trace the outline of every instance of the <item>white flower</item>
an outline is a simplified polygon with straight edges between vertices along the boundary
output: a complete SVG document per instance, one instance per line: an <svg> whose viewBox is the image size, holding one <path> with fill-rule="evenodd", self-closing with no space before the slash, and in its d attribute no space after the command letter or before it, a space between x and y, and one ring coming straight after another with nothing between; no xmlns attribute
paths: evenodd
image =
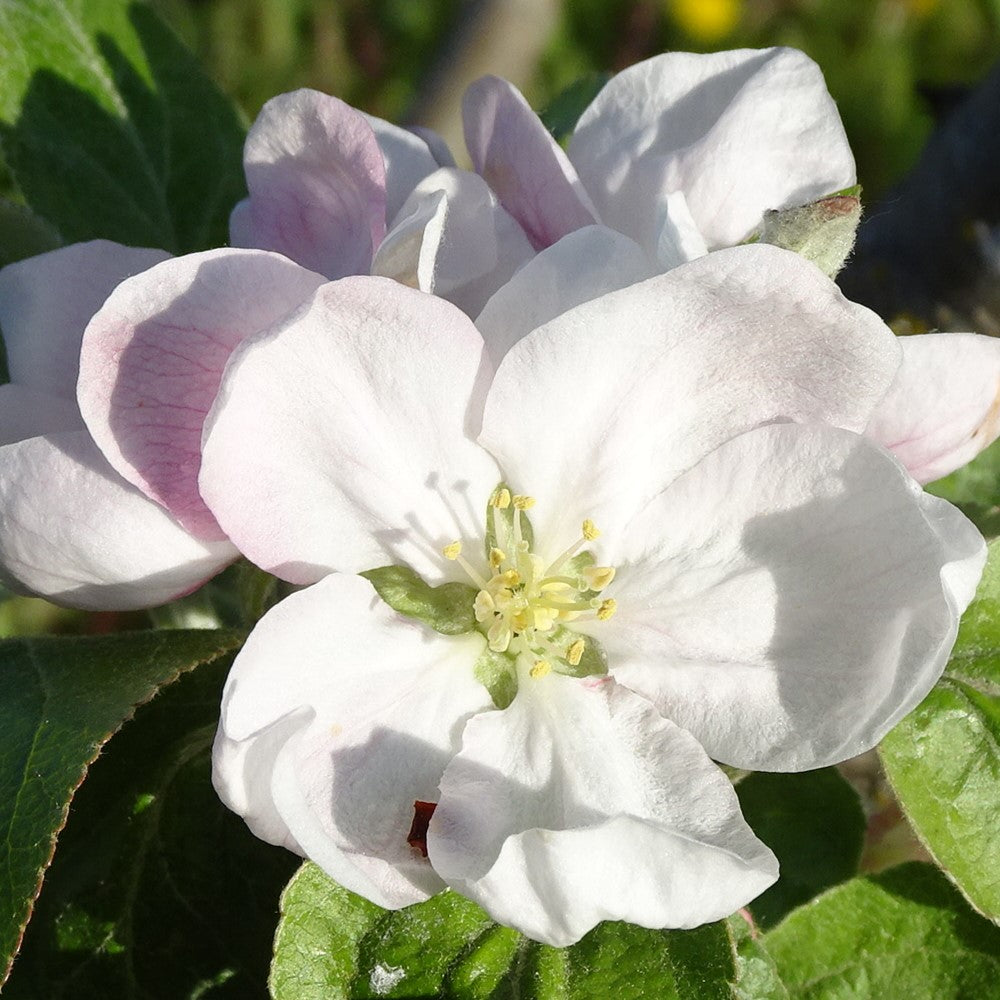
<svg viewBox="0 0 1000 1000"><path fill-rule="evenodd" d="M215 786L258 835L312 858L342 884L387 907L407 906L448 884L482 904L494 917L550 944L567 945L604 918L683 928L721 917L753 898L776 878L776 860L746 827L730 784L712 762L785 771L818 767L868 749L926 693L942 669L984 562L984 541L958 511L921 490L895 459L860 433L897 372L900 351L891 331L794 254L759 246L723 251L574 309L516 341L494 371L476 328L452 306L382 279L349 278L320 287L307 307L236 349L206 428L200 492L229 536L255 563L306 588L283 601L260 622L237 660L226 689L215 757ZM360 573L395 564L419 574L452 609L435 628L392 609ZM391 598L395 607L417 607L422 593L416 584Z"/></svg>

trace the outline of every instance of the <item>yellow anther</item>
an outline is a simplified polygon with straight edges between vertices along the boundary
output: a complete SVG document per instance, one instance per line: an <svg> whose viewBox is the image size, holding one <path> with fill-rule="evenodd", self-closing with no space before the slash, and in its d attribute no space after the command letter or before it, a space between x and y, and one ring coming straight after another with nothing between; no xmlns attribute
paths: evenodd
<svg viewBox="0 0 1000 1000"><path fill-rule="evenodd" d="M489 556L489 562L491 567L495 569L499 568L507 558L506 554L502 550L497 547L493 547L490 551Z"/></svg>
<svg viewBox="0 0 1000 1000"><path fill-rule="evenodd" d="M500 574L500 579L503 584L509 587L514 587L519 585L521 581L520 575L517 571L512 569Z"/></svg>
<svg viewBox="0 0 1000 1000"><path fill-rule="evenodd" d="M593 591L598 592L607 587L613 581L616 571L614 567L585 567L581 573L588 588Z"/></svg>
<svg viewBox="0 0 1000 1000"><path fill-rule="evenodd" d="M596 613L598 619L606 621L614 615L617 609L617 603L615 599L609 598L602 602Z"/></svg>
<svg viewBox="0 0 1000 1000"><path fill-rule="evenodd" d="M566 649L566 660L572 666L578 666L586 649L586 641L582 638L578 638Z"/></svg>
<svg viewBox="0 0 1000 1000"><path fill-rule="evenodd" d="M487 590L481 590L477 593L474 603L474 614L478 622L484 622L490 618L496 610L496 604L492 595Z"/></svg>
<svg viewBox="0 0 1000 1000"><path fill-rule="evenodd" d="M502 488L495 491L491 499L491 505L496 508L501 509L505 509L509 507L511 503L511 494L508 488Z"/></svg>
<svg viewBox="0 0 1000 1000"><path fill-rule="evenodd" d="M539 660L530 668L529 673L530 677L534 679L538 679L545 676L550 673L552 668L550 662L543 660Z"/></svg>
<svg viewBox="0 0 1000 1000"><path fill-rule="evenodd" d="M443 555L448 559L452 561L457 560L461 554L462 549L462 545L461 541L456 541L442 548Z"/></svg>
<svg viewBox="0 0 1000 1000"><path fill-rule="evenodd" d="M593 521L588 518L583 521L582 528L583 537L588 541L593 541L600 536L601 532L597 528Z"/></svg>
<svg viewBox="0 0 1000 1000"><path fill-rule="evenodd" d="M514 495L512 501L515 508L521 510L527 510L533 507L536 503L536 499L530 496L524 495Z"/></svg>

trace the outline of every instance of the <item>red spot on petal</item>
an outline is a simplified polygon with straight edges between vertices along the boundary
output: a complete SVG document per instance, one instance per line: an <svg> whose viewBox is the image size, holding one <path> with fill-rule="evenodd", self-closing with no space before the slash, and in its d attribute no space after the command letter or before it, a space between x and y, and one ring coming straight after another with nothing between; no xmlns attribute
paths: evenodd
<svg viewBox="0 0 1000 1000"><path fill-rule="evenodd" d="M427 833L430 820L436 808L436 803L417 800L414 803L414 817L407 838L407 843L412 847L420 851L423 857L427 858Z"/></svg>

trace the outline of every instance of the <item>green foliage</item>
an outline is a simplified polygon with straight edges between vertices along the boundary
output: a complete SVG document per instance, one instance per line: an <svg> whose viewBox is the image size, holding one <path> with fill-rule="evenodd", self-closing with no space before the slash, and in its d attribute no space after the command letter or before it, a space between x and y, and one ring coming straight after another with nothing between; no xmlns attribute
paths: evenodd
<svg viewBox="0 0 1000 1000"><path fill-rule="evenodd" d="M506 708L512 703L517 692L518 684L515 658L504 653L497 653L485 646L477 661L474 670L476 679L486 687L495 706L499 709Z"/></svg>
<svg viewBox="0 0 1000 1000"><path fill-rule="evenodd" d="M210 755L228 656L187 673L142 708L105 747L78 793L22 948L3 994L5 1000L251 1000L267 996L265 984L280 891L300 860L253 837L242 820L221 805L210 781ZM163 640L179 641L176 631Z"/></svg>
<svg viewBox="0 0 1000 1000"><path fill-rule="evenodd" d="M793 909L829 887L857 874L864 839L866 822L858 795L833 767L803 773L779 774L756 772L735 786L743 814L754 831L774 852L780 862L780 879L749 905L755 919L763 928L771 927Z"/></svg>
<svg viewBox="0 0 1000 1000"><path fill-rule="evenodd" d="M943 677L923 702L883 741L881 752L887 775L910 821L923 842L978 910L1000 922L1000 830L997 819L1000 796L1000 542L994 542L977 597L964 617L957 642Z"/></svg>
<svg viewBox="0 0 1000 1000"><path fill-rule="evenodd" d="M1000 929L972 912L939 871L928 864L910 863L875 876L857 879L836 888L792 914L763 938L792 1000L868 1000L941 1000L945 998L987 1000L1000 996Z"/></svg>
<svg viewBox="0 0 1000 1000"><path fill-rule="evenodd" d="M0 197L0 267L19 260L57 248L61 242L55 229L24 206Z"/></svg>
<svg viewBox="0 0 1000 1000"><path fill-rule="evenodd" d="M742 914L734 914L727 922L735 947L738 978L733 991L733 1000L789 1000L789 994L779 976L773 959L766 948L759 933Z"/></svg>
<svg viewBox="0 0 1000 1000"><path fill-rule="evenodd" d="M311 863L304 864L285 891L270 980L273 1000L332 1000L379 997L493 998L595 1000L614 997L620 1000L729 1000L737 975L732 942L724 922L689 931L652 931L621 923L602 923L572 948L557 949L531 942L516 932L493 924L481 908L449 890L424 903L394 912L385 911L336 885Z"/></svg>
<svg viewBox="0 0 1000 1000"><path fill-rule="evenodd" d="M389 566L367 571L361 575L368 579L384 602L401 614L421 621L442 634L457 635L472 631L477 627L473 606L477 589L467 584L452 581L432 588L407 566Z"/></svg>
<svg viewBox="0 0 1000 1000"><path fill-rule="evenodd" d="M243 130L229 102L216 90L192 57L145 3L122 0L4 0L0 7L0 50L6 54L0 69L0 136L6 161L26 202L40 217L53 223L67 242L103 237L130 244L158 246L174 252L184 252L226 243L228 214L244 190L241 165Z"/></svg>
<svg viewBox="0 0 1000 1000"><path fill-rule="evenodd" d="M70 801L100 749L134 709L184 672L237 648L242 636L236 632L193 631L129 633L112 636L74 639L51 637L13 639L0 642L0 733L4 734L0 755L0 913L6 914L0 932L0 968L8 970L68 813Z"/></svg>
<svg viewBox="0 0 1000 1000"><path fill-rule="evenodd" d="M544 110L540 112L540 118L554 138L561 143L569 140L582 114L607 82L611 74L594 72L578 79L554 97Z"/></svg>
<svg viewBox="0 0 1000 1000"><path fill-rule="evenodd" d="M928 492L941 497L958 506L976 525L987 538L993 538L1000 534L1000 440L992 444L969 463L947 476L927 486Z"/></svg>

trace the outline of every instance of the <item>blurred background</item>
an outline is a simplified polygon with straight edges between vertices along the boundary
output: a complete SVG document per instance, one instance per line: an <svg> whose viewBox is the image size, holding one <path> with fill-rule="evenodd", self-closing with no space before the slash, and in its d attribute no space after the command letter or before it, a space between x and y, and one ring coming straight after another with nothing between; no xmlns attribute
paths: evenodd
<svg viewBox="0 0 1000 1000"><path fill-rule="evenodd" d="M664 50L708 51L723 48L789 45L802 49L819 63L841 111L858 163L868 205L912 166L936 120L1000 58L1000 0L154 0L154 4L195 52L219 85L252 117L271 95L305 85L331 93L362 109L398 123L432 125L462 149L458 107L466 83L488 71L507 78L519 85L535 108L543 108L562 89L585 73L614 71Z"/></svg>

